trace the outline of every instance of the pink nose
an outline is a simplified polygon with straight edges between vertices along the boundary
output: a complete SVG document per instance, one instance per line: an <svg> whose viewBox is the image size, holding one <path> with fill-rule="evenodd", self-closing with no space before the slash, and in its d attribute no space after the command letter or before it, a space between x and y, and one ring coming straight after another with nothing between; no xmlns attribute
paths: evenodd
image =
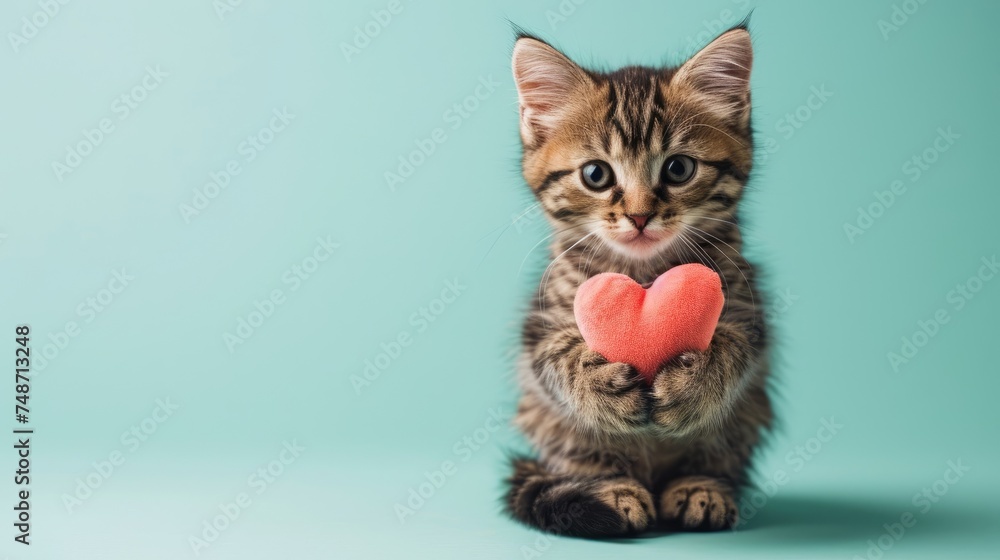
<svg viewBox="0 0 1000 560"><path fill-rule="evenodd" d="M635 226L640 232L644 229L648 221L649 215L643 215L635 214L633 215L628 215L626 216Z"/></svg>

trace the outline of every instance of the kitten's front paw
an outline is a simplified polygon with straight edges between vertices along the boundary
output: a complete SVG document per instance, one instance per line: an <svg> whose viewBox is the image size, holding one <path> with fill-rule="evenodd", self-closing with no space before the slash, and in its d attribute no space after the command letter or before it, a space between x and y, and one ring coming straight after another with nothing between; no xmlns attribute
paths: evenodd
<svg viewBox="0 0 1000 560"><path fill-rule="evenodd" d="M680 371L689 375L696 374L707 367L709 358L707 352L697 351L689 351L683 353L679 356L664 366L665 369L669 369L673 371Z"/></svg>
<svg viewBox="0 0 1000 560"><path fill-rule="evenodd" d="M651 418L654 423L667 427L676 428L688 422L692 407L696 406L698 387L703 381L702 374L708 367L709 357L706 352L691 351L686 352L664 364L654 378L652 386L652 402Z"/></svg>
<svg viewBox="0 0 1000 560"><path fill-rule="evenodd" d="M738 511L733 494L728 485L716 479L705 476L689 476L673 481L660 496L660 511L661 519L670 524L689 531L706 530L719 530L735 526L738 521Z"/></svg>
<svg viewBox="0 0 1000 560"><path fill-rule="evenodd" d="M577 383L581 413L602 423L623 424L627 426L637 426L647 423L649 416L649 396L645 382L632 365L619 362L609 362L597 352L587 351L581 357L577 374L579 376Z"/></svg>

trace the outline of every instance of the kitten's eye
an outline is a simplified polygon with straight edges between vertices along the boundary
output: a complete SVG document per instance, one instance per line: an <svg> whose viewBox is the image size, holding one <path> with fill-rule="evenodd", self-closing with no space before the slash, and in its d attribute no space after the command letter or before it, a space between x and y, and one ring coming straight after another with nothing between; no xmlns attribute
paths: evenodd
<svg viewBox="0 0 1000 560"><path fill-rule="evenodd" d="M586 163L581 169L582 180L589 189L596 190L604 190L614 185L614 176L610 166L605 162L597 160Z"/></svg>
<svg viewBox="0 0 1000 560"><path fill-rule="evenodd" d="M690 180L696 169L696 161L690 157L685 155L676 155L669 158L664 164L661 170L661 180L664 184L674 186L683 184Z"/></svg>

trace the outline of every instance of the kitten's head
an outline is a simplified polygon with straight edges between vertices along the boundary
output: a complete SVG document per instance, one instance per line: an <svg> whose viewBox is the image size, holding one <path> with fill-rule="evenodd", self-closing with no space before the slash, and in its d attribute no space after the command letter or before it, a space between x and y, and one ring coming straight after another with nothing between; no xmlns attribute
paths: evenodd
<svg viewBox="0 0 1000 560"><path fill-rule="evenodd" d="M522 35L515 44L512 65L519 98L521 135L524 147L523 173L560 236L571 241L592 234L617 253L635 260L647 260L668 250L687 226L701 227L715 220L731 221L752 164L749 79L753 56L750 35L743 26L724 33L678 68L626 67L607 74L583 69L553 47L536 38Z"/></svg>

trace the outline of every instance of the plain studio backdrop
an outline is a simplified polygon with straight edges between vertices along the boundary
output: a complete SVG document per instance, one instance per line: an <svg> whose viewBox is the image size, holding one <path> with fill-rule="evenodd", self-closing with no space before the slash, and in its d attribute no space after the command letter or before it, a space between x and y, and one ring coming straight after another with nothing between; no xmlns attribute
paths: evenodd
<svg viewBox="0 0 1000 560"><path fill-rule="evenodd" d="M81 2L23 0L0 7L3 133L0 142L0 326L13 371L16 325L32 329L30 548L13 541L16 487L11 476L0 495L8 537L2 553L12 558L652 558L990 558L998 554L997 343L1000 298L997 171L999 6L992 2L881 0L874 2L716 1L294 2L267 1ZM545 266L547 229L519 175L516 96L509 69L513 22L552 41L584 65L677 63L751 10L756 58L752 83L758 158L744 210L747 251L767 274L759 297L776 329L776 401L781 423L760 455L740 531L601 542L546 537L509 521L499 510L507 455L525 446L506 422L517 403L512 368L521 314ZM12 476L17 460L12 433L0 455L0 469ZM15 427L13 375L3 394Z"/></svg>

